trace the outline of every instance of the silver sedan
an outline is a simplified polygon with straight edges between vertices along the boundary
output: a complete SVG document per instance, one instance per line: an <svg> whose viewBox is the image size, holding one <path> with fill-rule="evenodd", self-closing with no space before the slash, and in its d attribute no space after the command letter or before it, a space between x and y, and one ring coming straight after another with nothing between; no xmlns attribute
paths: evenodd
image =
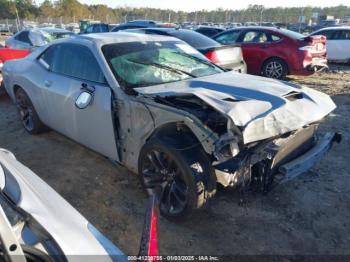
<svg viewBox="0 0 350 262"><path fill-rule="evenodd" d="M52 41L57 39L69 37L75 34L70 31L64 29L50 28L35 28L33 29L26 29L18 32L14 35L6 39L5 42L6 46L16 49L26 49L33 50L38 47L45 45Z"/></svg>

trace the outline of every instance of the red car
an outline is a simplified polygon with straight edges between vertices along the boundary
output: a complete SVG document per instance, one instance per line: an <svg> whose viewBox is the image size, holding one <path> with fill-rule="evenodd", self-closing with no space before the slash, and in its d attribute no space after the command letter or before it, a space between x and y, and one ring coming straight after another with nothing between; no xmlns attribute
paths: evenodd
<svg viewBox="0 0 350 262"><path fill-rule="evenodd" d="M224 45L235 44L240 44L243 52L244 59L247 65L248 73L274 78L281 79L288 75L308 75L318 70L327 68L326 47L326 38L323 36L307 36L291 31L284 29L280 29L268 27L241 27L225 31L214 36L213 39Z"/></svg>
<svg viewBox="0 0 350 262"><path fill-rule="evenodd" d="M28 55L30 52L29 50L25 50L15 49L4 47L6 48L0 48L0 72L1 73L3 65L6 61L14 59L19 59L24 57ZM0 88L2 84L2 75L0 74Z"/></svg>

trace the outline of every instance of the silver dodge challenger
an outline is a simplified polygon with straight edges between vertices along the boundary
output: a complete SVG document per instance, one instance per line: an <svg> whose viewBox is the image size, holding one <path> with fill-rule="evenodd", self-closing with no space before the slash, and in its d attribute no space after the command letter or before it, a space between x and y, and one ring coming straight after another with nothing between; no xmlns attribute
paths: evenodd
<svg viewBox="0 0 350 262"><path fill-rule="evenodd" d="M171 37L118 32L87 35L56 41L38 49L24 59L6 62L3 72L6 91L16 104L24 127L32 135L52 129L70 138L139 174L146 189L161 191L159 206L161 214L169 219L176 220L182 219L201 207L215 194L217 185L244 188L248 186L266 192L277 182L287 181L305 172L321 159L331 147L334 141L340 141L340 134L329 132L322 136L317 135L317 128L320 122L337 107L329 96L309 88L286 82L226 71L213 64L197 51L182 41Z"/></svg>

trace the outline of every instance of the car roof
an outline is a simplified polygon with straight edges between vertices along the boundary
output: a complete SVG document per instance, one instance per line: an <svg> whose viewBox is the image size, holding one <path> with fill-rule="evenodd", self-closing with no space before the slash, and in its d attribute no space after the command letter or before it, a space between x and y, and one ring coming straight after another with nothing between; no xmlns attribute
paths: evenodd
<svg viewBox="0 0 350 262"><path fill-rule="evenodd" d="M279 32L280 30L280 29L275 27L259 26L241 26L239 27L226 30L228 31L232 31L243 30L248 30L246 29L253 30L266 30Z"/></svg>
<svg viewBox="0 0 350 262"><path fill-rule="evenodd" d="M35 28L28 30L31 31L43 31L49 33L71 33L71 31L64 29L58 28L45 27L41 28Z"/></svg>
<svg viewBox="0 0 350 262"><path fill-rule="evenodd" d="M187 32L196 34L200 34L199 33L193 30L179 28L171 27L149 27L147 28L129 29L130 33L133 30L137 31L139 30L152 31L156 31L168 33L177 32Z"/></svg>
<svg viewBox="0 0 350 262"><path fill-rule="evenodd" d="M200 26L195 30L200 29L204 29L202 28L206 29L210 29L221 30L225 30L225 28L223 28L212 26Z"/></svg>
<svg viewBox="0 0 350 262"><path fill-rule="evenodd" d="M122 32L111 32L82 35L75 37L75 39L83 39L88 40L100 45L110 44L117 43L133 42L138 41L164 41L175 40L180 41L177 39L172 37L159 35L150 35L138 33L129 32L125 32L121 31Z"/></svg>
<svg viewBox="0 0 350 262"><path fill-rule="evenodd" d="M342 30L340 29L350 30L350 26L338 26L334 27L328 27L322 28L316 31L319 32L317 31L330 30L340 30L338 29Z"/></svg>

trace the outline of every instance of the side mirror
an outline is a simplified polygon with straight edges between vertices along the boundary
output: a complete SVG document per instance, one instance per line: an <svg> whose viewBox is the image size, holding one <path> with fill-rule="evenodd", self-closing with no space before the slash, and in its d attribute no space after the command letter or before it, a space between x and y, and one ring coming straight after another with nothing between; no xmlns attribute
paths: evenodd
<svg viewBox="0 0 350 262"><path fill-rule="evenodd" d="M93 95L90 93L85 91L81 93L76 100L75 104L77 108L82 109L84 109L91 104L93 99Z"/></svg>

